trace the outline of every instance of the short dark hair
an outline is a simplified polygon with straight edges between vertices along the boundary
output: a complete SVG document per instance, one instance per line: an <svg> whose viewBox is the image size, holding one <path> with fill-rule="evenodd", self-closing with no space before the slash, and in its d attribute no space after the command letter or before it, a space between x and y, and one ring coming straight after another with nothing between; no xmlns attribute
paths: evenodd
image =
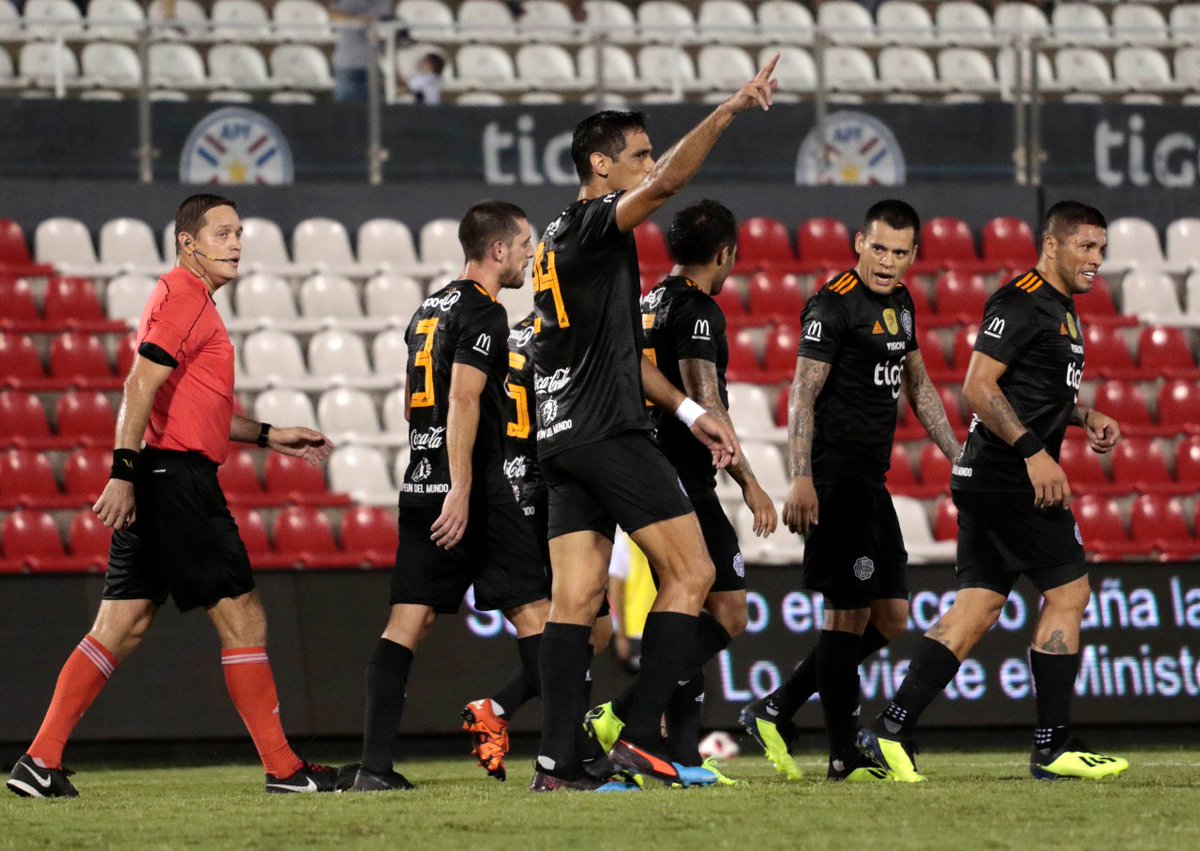
<svg viewBox="0 0 1200 851"><path fill-rule="evenodd" d="M467 260L478 261L485 257L488 247L496 241L510 242L518 232L517 222L528 218L525 212L517 205L507 202L489 199L478 202L471 207L462 218L458 230L458 238Z"/></svg>
<svg viewBox="0 0 1200 851"><path fill-rule="evenodd" d="M1044 240L1047 235L1053 235L1060 240L1071 235L1080 225L1089 225L1107 229L1107 223L1103 214L1095 208L1079 202L1067 200L1056 203L1047 210L1041 224L1040 239Z"/></svg>
<svg viewBox="0 0 1200 851"><path fill-rule="evenodd" d="M639 111L606 110L592 114L576 125L572 139L571 156L580 180L586 182L592 175L590 157L592 153L599 152L612 159L616 159L626 146L626 134L631 131L645 131L645 114Z"/></svg>
<svg viewBox="0 0 1200 851"><path fill-rule="evenodd" d="M185 199L178 208L175 219L174 234L176 242L181 233L189 233L194 235L204 225L204 217L209 210L222 206L228 206L236 210L236 204L232 200L216 195L203 193L193 195Z"/></svg>
<svg viewBox="0 0 1200 851"><path fill-rule="evenodd" d="M873 222L879 221L896 230L912 229L914 233L914 244L919 243L921 226L919 217L914 208L906 202L898 199L887 199L873 204L868 210L864 218L863 229L864 235L868 230Z"/></svg>
<svg viewBox="0 0 1200 851"><path fill-rule="evenodd" d="M732 212L718 201L707 199L681 210L675 215L667 235L667 244L674 263L681 265L704 264L710 262L725 246L736 248L738 237L736 220Z"/></svg>
<svg viewBox="0 0 1200 851"><path fill-rule="evenodd" d="M429 52L422 57L422 61L429 62L435 74L440 76L445 69L446 61L444 57L438 53L434 52Z"/></svg>

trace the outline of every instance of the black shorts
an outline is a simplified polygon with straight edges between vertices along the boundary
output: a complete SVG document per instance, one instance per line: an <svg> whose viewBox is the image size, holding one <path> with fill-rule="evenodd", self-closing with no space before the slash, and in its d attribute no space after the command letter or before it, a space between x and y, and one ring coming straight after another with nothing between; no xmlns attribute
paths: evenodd
<svg viewBox="0 0 1200 851"><path fill-rule="evenodd" d="M1067 584L1088 574L1080 530L1070 509L1060 506L1041 510L1033 505L1033 494L960 490L952 489L952 498L958 510L958 534L956 572L960 588L983 588L1007 596L1020 575L1025 574L1041 593Z"/></svg>
<svg viewBox="0 0 1200 851"><path fill-rule="evenodd" d="M710 592L741 591L746 590L745 565L734 528L726 515L714 489L703 490L691 489L690 494L710 557L715 567L715 579Z"/></svg>
<svg viewBox="0 0 1200 851"><path fill-rule="evenodd" d="M217 479L218 465L197 453L174 452L147 448L141 454L135 490L136 520L131 528L114 530L102 598L108 600L149 600L161 606L170 595L181 612L247 593L255 587L248 555Z"/></svg>
<svg viewBox="0 0 1200 851"><path fill-rule="evenodd" d="M909 595L907 579L907 556L897 516L890 495L882 483L861 478L848 478L841 480L816 483L818 502L818 523L806 538L802 570L802 587L823 593L827 609L854 609L868 607L871 601L879 599L907 599Z"/></svg>
<svg viewBox="0 0 1200 851"><path fill-rule="evenodd" d="M520 502L521 509L527 521L531 523L534 535L543 556L544 563L552 579L552 565L549 553L548 516L548 493L544 488L538 490L531 496L523 496ZM602 603L597 617L603 617L610 614L610 606L606 595Z"/></svg>
<svg viewBox="0 0 1200 851"><path fill-rule="evenodd" d="M671 465L646 432L626 432L596 442L563 450L540 462L549 493L549 512L548 533L550 538L581 531L594 531L613 539L617 524L628 534L655 523L692 513L693 509Z"/></svg>
<svg viewBox="0 0 1200 851"><path fill-rule="evenodd" d="M515 501L489 503L481 501L470 506L466 531L462 540L449 551L430 541L431 527L441 513L441 506L400 506L399 511L399 543L392 578L390 604L428 605L440 614L456 613L469 587L474 584L475 608L484 611L510 609L549 597L549 576L531 528Z"/></svg>

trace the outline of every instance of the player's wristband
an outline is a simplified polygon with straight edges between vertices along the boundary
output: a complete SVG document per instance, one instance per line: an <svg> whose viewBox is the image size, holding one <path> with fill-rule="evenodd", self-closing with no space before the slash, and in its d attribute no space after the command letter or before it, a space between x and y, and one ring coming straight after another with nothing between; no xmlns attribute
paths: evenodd
<svg viewBox="0 0 1200 851"><path fill-rule="evenodd" d="M138 459L141 454L135 450L118 448L113 450L110 478L131 482L135 482Z"/></svg>
<svg viewBox="0 0 1200 851"><path fill-rule="evenodd" d="M675 410L675 416L681 421L690 429L699 418L707 413L704 407L690 398L686 397Z"/></svg>
<svg viewBox="0 0 1200 851"><path fill-rule="evenodd" d="M268 446L268 435L272 427L270 423L263 422L260 426L260 430L256 442L256 446L264 448Z"/></svg>
<svg viewBox="0 0 1200 851"><path fill-rule="evenodd" d="M1011 445L1023 459L1028 459L1044 449L1044 445L1032 432L1027 430Z"/></svg>

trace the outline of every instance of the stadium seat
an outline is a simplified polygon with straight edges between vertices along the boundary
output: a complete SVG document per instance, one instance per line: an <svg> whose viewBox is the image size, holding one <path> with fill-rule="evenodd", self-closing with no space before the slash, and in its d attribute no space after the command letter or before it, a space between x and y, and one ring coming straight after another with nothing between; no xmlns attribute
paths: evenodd
<svg viewBox="0 0 1200 851"><path fill-rule="evenodd" d="M1166 231L1166 258L1168 266L1179 270L1200 268L1200 218L1181 218L1171 222Z"/></svg>
<svg viewBox="0 0 1200 851"><path fill-rule="evenodd" d="M779 438L778 430L774 423L772 411L772 404L767 392L760 386L742 383L733 383L728 386L729 402L728 408L735 420L738 432L742 439L749 439L770 441Z"/></svg>
<svg viewBox="0 0 1200 851"><path fill-rule="evenodd" d="M915 265L921 270L946 269L970 274L986 270L976 253L972 235L969 227L963 220L947 217L936 217L923 223L920 238L920 249Z"/></svg>
<svg viewBox="0 0 1200 851"><path fill-rule="evenodd" d="M243 42L268 41L273 38L267 8L255 0L215 0L211 8L211 21L213 25L213 38L222 41Z"/></svg>
<svg viewBox="0 0 1200 851"><path fill-rule="evenodd" d="M936 4L935 17L939 40L951 45L989 46L994 43L995 37L991 19L985 9L978 4L969 0L949 0Z"/></svg>
<svg viewBox="0 0 1200 851"><path fill-rule="evenodd" d="M1051 14L1054 42L1061 45L1074 45L1096 47L1107 45L1111 40L1108 22L1103 11L1094 4L1079 2L1056 3Z"/></svg>
<svg viewBox="0 0 1200 851"><path fill-rule="evenodd" d="M299 297L301 312L305 318L318 319L356 319L362 317L362 310L359 299L359 291L349 279L338 275L317 274L305 280L300 289Z"/></svg>
<svg viewBox="0 0 1200 851"><path fill-rule="evenodd" d="M1073 48L1060 49L1055 57L1056 76L1059 84L1069 91L1100 94L1110 94L1116 89L1111 68L1103 53L1093 48Z"/></svg>
<svg viewBox="0 0 1200 851"><path fill-rule="evenodd" d="M111 454L107 449L93 448L81 448L73 451L67 458L64 465L64 489L66 494L90 502L98 498L108 481L111 468Z"/></svg>
<svg viewBox="0 0 1200 851"><path fill-rule="evenodd" d="M282 510L276 517L273 535L276 550L281 556L288 555L299 565L310 567L324 566L323 561L335 558L338 552L330 524L324 513L309 506L291 506Z"/></svg>
<svg viewBox="0 0 1200 851"><path fill-rule="evenodd" d="M1176 479L1183 485L1188 485L1194 490L1200 487L1200 435L1192 435L1181 440L1176 448L1175 457L1175 469Z"/></svg>
<svg viewBox="0 0 1200 851"><path fill-rule="evenodd" d="M254 404L255 417L261 422L269 422L290 426L296 426L315 429L318 427L312 404L307 395L299 390L283 388L270 388L258 394Z"/></svg>
<svg viewBox="0 0 1200 851"><path fill-rule="evenodd" d="M203 58L197 49L190 44L170 42L150 45L147 58L150 83L154 86L186 90L202 89L208 85Z"/></svg>
<svg viewBox="0 0 1200 851"><path fill-rule="evenodd" d="M36 395L19 391L1 390L0 395L0 445L23 445L27 443L43 443L50 437L50 429L44 408Z"/></svg>
<svg viewBox="0 0 1200 851"><path fill-rule="evenodd" d="M831 268L839 271L847 269L855 265L857 259L853 251L850 236L844 224L836 219L828 218L811 218L800 224L798 230L798 257L806 269Z"/></svg>
<svg viewBox="0 0 1200 851"><path fill-rule="evenodd" d="M123 89L132 89L141 85L142 69L137 53L130 45L97 41L85 45L80 53L81 83L97 87L109 87Z"/></svg>
<svg viewBox="0 0 1200 851"><path fill-rule="evenodd" d="M919 47L904 46L883 48L878 57L879 77L884 84L896 92L919 95L941 92L946 88L939 79L934 61L929 52Z"/></svg>
<svg viewBox="0 0 1200 851"><path fill-rule="evenodd" d="M51 279L47 287L43 309L45 319L50 322L60 323L70 321L103 322L104 318L94 282L88 278L62 277Z"/></svg>
<svg viewBox="0 0 1200 851"><path fill-rule="evenodd" d="M929 46L937 43L932 17L924 6L911 0L886 0L878 6L876 13L876 21L880 37L891 42L917 46Z"/></svg>
<svg viewBox="0 0 1200 851"><path fill-rule="evenodd" d="M697 73L701 87L719 92L735 91L756 73L757 69L751 56L745 49L731 44L707 45L701 49L697 58ZM728 0L734 5L742 7L750 15L748 8L735 0Z"/></svg>
<svg viewBox="0 0 1200 851"><path fill-rule="evenodd" d="M952 368L955 374L961 379L966 373L973 351L974 344L979 330L978 324L970 324L960 327L954 336L952 347Z"/></svg>
<svg viewBox="0 0 1200 851"><path fill-rule="evenodd" d="M3 299L3 284L8 276L30 275L39 276L47 276L53 273L53 269L47 266L35 264L31 256L25 234L19 223L12 220L0 218L0 299ZM0 314L5 317L12 316L5 310L0 310ZM6 306L0 300L0 309Z"/></svg>
<svg viewBox="0 0 1200 851"><path fill-rule="evenodd" d="M258 511L247 506L233 505L230 509L236 523L239 535L245 546L252 564L256 568L261 567L264 559L272 556L272 548L264 522Z"/></svg>
<svg viewBox="0 0 1200 851"><path fill-rule="evenodd" d="M951 462L943 455L938 447L932 443L927 443L921 451L919 458L920 475L922 484L929 488L937 487L939 492L946 492L949 488L951 472ZM961 413L957 419L961 421ZM950 420L954 425L954 417Z"/></svg>
<svg viewBox="0 0 1200 851"><path fill-rule="evenodd" d="M571 12L566 5L558 0L525 0L523 6L525 13L516 22L518 32L525 43L534 43L573 44L579 40L579 23L573 20Z"/></svg>
<svg viewBox="0 0 1200 851"><path fill-rule="evenodd" d="M882 87L876 71L875 65L867 51L858 47L837 46L826 48L824 69L826 82L830 89L836 92L869 93L880 91ZM822 9L831 4L827 2L822 5ZM848 3L864 11L854 3Z"/></svg>
<svg viewBox="0 0 1200 851"><path fill-rule="evenodd" d="M1187 527L1180 499L1156 494L1143 494L1133 502L1130 518L1131 537L1138 542L1149 543L1157 550L1174 549L1190 546L1194 541Z"/></svg>
<svg viewBox="0 0 1200 851"><path fill-rule="evenodd" d="M1185 332L1179 328L1157 327L1146 327L1140 332L1138 350L1138 366L1146 373L1153 375L1168 375L1176 374L1191 375L1196 372L1196 363L1192 355Z"/></svg>
<svg viewBox="0 0 1200 851"><path fill-rule="evenodd" d="M317 91L331 91L334 85L328 59L319 48L311 44L283 44L274 48L270 54L269 61L273 82L284 87Z"/></svg>
<svg viewBox="0 0 1200 851"><path fill-rule="evenodd" d="M808 50L788 44L779 44L762 48L757 58L757 64L760 68L777 52L781 57L776 69L775 78L778 84L778 93L810 93L816 89L817 71L814 58Z"/></svg>
<svg viewBox="0 0 1200 851"><path fill-rule="evenodd" d="M759 380L768 383L791 379L795 370L800 339L799 321L793 323L777 325L767 336L764 358L766 372Z"/></svg>
<svg viewBox="0 0 1200 851"><path fill-rule="evenodd" d="M751 315L762 317L775 316L786 322L797 323L805 301L798 278L792 274L782 274L764 271L751 276L748 284L749 298L749 311ZM726 288L731 285L727 281Z"/></svg>
<svg viewBox="0 0 1200 851"><path fill-rule="evenodd" d="M411 316L420 305L424 297L421 286L414 279L404 276L387 273L383 273L371 278L366 284L364 291L366 311L369 316L394 319L406 324Z"/></svg>
<svg viewBox="0 0 1200 851"><path fill-rule="evenodd" d="M420 262L408 226L398 220L377 218L366 221L358 228L358 257L361 264L378 270L397 274L427 277L439 272L439 266L432 266Z"/></svg>
<svg viewBox="0 0 1200 851"><path fill-rule="evenodd" d="M1008 217L996 217L987 222L982 229L983 262L994 269L1008 268L1015 270L1026 270L1036 265L1038 253L1033 234L1029 226L1024 220Z"/></svg>
<svg viewBox="0 0 1200 851"><path fill-rule="evenodd" d="M30 38L38 38L53 39L60 36L67 39L82 37L84 30L82 15L79 6L69 0L29 0L24 5L23 15L26 35Z"/></svg>
<svg viewBox="0 0 1200 851"><path fill-rule="evenodd" d="M385 397L381 407L384 429L389 433L405 435L407 440L408 424L405 414L405 388L398 388L388 393Z"/></svg>
<svg viewBox="0 0 1200 851"><path fill-rule="evenodd" d="M940 316L957 316L960 322L967 323L977 320L982 317L985 303L991 293L981 275L948 271L937 278L934 289L937 311Z"/></svg>
<svg viewBox="0 0 1200 851"><path fill-rule="evenodd" d="M918 310L918 326L917 337L919 349L927 372L932 376L938 376L934 381L941 382L951 371L951 367L948 361L941 341L936 332L929 328L921 329L919 324L924 318Z"/></svg>
<svg viewBox="0 0 1200 851"><path fill-rule="evenodd" d="M460 48L455 56L456 79L452 81L454 89L483 89L491 91L506 91L518 88L513 60L505 50L493 44L469 44Z"/></svg>
<svg viewBox="0 0 1200 851"><path fill-rule="evenodd" d="M1136 316L1147 322L1180 316L1182 312L1174 282L1169 275L1159 271L1145 271L1134 269L1125 275L1121 283L1122 295L1122 311L1125 315Z"/></svg>
<svg viewBox="0 0 1200 851"><path fill-rule="evenodd" d="M378 507L358 506L346 513L342 518L340 534L343 549L347 554L360 556L375 568L393 566L398 545L398 527L394 512Z"/></svg>
<svg viewBox="0 0 1200 851"><path fill-rule="evenodd" d="M1166 432L1177 433L1182 430L1193 431L1200 430L1200 382L1177 379L1163 383L1158 393L1158 416L1160 425Z"/></svg>
<svg viewBox="0 0 1200 851"><path fill-rule="evenodd" d="M1200 3L1192 2L1172 3L1169 12L1169 21L1172 32L1172 37L1176 44L1200 44Z"/></svg>
<svg viewBox="0 0 1200 851"><path fill-rule="evenodd" d="M327 489L324 475L320 469L311 466L301 459L270 452L266 458L264 471L267 494L295 500L326 494Z"/></svg>
<svg viewBox="0 0 1200 851"><path fill-rule="evenodd" d="M1113 498L1089 493L1085 493L1073 502L1072 507L1085 548L1103 554L1113 545L1127 548L1129 544L1129 536L1122 519L1118 502Z"/></svg>
<svg viewBox="0 0 1200 851"><path fill-rule="evenodd" d="M639 49L637 60L640 79L645 87L673 92L677 94L704 89L698 80L695 64L689 54L679 46L659 44L650 44ZM649 2L667 2L667 0L649 0Z"/></svg>
<svg viewBox="0 0 1200 851"><path fill-rule="evenodd" d="M1086 438L1074 436L1073 432L1068 432L1068 437L1062 441L1058 463L1065 473L1073 493L1108 493L1110 489L1110 481L1102 465L1099 455L1091 450Z"/></svg>
<svg viewBox="0 0 1200 851"><path fill-rule="evenodd" d="M826 0L817 7L816 22L826 33L834 44L874 44L876 40L875 22L870 13L863 5L852 0Z"/></svg>
<svg viewBox="0 0 1200 851"><path fill-rule="evenodd" d="M765 36L760 31L750 6L740 0L704 0L700 5L697 15L697 36L699 40L713 44L760 44ZM744 84L746 76L739 85Z"/></svg>
<svg viewBox="0 0 1200 851"><path fill-rule="evenodd" d="M297 312L291 288L283 278L272 275L258 274L249 274L237 281L234 297L238 319L256 319L287 320L296 318Z"/></svg>
<svg viewBox="0 0 1200 851"><path fill-rule="evenodd" d="M34 254L38 264L51 264L64 275L78 274L83 275L98 274L100 267L89 233L83 223L74 219L58 217L43 220L37 226L34 233Z"/></svg>
<svg viewBox="0 0 1200 851"><path fill-rule="evenodd" d="M336 448L329 459L329 488L332 492L347 494L355 503L382 506L396 504L397 493L388 474L386 460L378 448L356 445L349 445Z"/></svg>
<svg viewBox="0 0 1200 851"><path fill-rule="evenodd" d="M763 383L767 378L764 373L762 365L756 353L751 334L746 329L729 335L729 362L727 372L728 381L735 382Z"/></svg>
<svg viewBox="0 0 1200 851"><path fill-rule="evenodd" d="M1113 35L1116 40L1125 44L1162 46L1170 44L1171 40L1168 31L1167 22L1160 11L1147 3L1116 3L1113 8L1112 27Z"/></svg>
<svg viewBox="0 0 1200 851"><path fill-rule="evenodd" d="M218 479L222 490L230 502L241 502L248 498L253 499L263 496L263 490L251 452L243 449L234 449L227 457L225 461L218 469ZM284 420L290 424L292 420Z"/></svg>
<svg viewBox="0 0 1200 851"><path fill-rule="evenodd" d="M934 527L934 537L940 541L956 541L958 532L957 519L958 515L957 508L949 496L940 499L936 509Z"/></svg>
<svg viewBox="0 0 1200 851"><path fill-rule="evenodd" d="M265 57L257 48L247 44L214 44L208 53L209 72L212 85L240 90L256 91L268 89L273 86Z"/></svg>
<svg viewBox="0 0 1200 851"><path fill-rule="evenodd" d="M137 322L156 284L155 278L141 275L122 275L109 281L105 288L106 315L110 321Z"/></svg>
<svg viewBox="0 0 1200 851"><path fill-rule="evenodd" d="M1128 379L1138 376L1138 371L1134 364L1128 348L1120 331L1110 325L1102 323L1094 323L1083 326L1086 357L1086 372L1093 376Z"/></svg>
<svg viewBox="0 0 1200 851"><path fill-rule="evenodd" d="M1145 437L1124 437L1113 451L1112 464L1114 483L1119 486L1126 492L1148 492L1171 487L1173 480L1168 468L1166 457L1157 443Z"/></svg>
<svg viewBox="0 0 1200 851"><path fill-rule="evenodd" d="M267 219L256 217L247 217L242 219L243 232L241 237L242 251L238 270L244 274L255 272L288 276L309 271L304 267L291 262L281 231L276 223Z"/></svg>
<svg viewBox="0 0 1200 851"><path fill-rule="evenodd" d="M11 449L0 454L0 505L9 508L22 504L38 504L46 498L57 499L60 493L53 471L46 456L39 451L27 449Z"/></svg>
<svg viewBox="0 0 1200 851"><path fill-rule="evenodd" d="M45 512L21 510L8 514L0 528L0 540L3 544L4 554L9 558L28 559L62 558L65 554L62 539L53 518Z"/></svg>
<svg viewBox="0 0 1200 851"><path fill-rule="evenodd" d="M268 329L254 332L246 337L242 349L242 358L248 376L278 383L294 384L305 381L309 378L299 343L294 335Z"/></svg>
<svg viewBox="0 0 1200 851"><path fill-rule="evenodd" d="M28 280L21 278L15 278L0 276L0 322L37 322L41 318L35 303L31 286Z"/></svg>
<svg viewBox="0 0 1200 851"><path fill-rule="evenodd" d="M354 257L348 232L342 223L333 219L320 217L304 219L295 226L292 237L295 261L323 273L353 277L365 277L375 270L369 265L358 264Z"/></svg>
<svg viewBox="0 0 1200 851"><path fill-rule="evenodd" d="M0 382L38 382L46 377L38 351L31 338L21 334L1 333L0 338Z"/></svg>
<svg viewBox="0 0 1200 851"><path fill-rule="evenodd" d="M1118 312L1112 298L1111 289L1106 279L1098 275L1093 279L1093 288L1089 293L1075 297L1076 308L1085 321L1093 321L1103 318L1117 317Z"/></svg>
<svg viewBox="0 0 1200 851"><path fill-rule="evenodd" d="M686 40L694 37L696 33L696 23L691 11L687 6L675 0L645 0L635 6L639 32L642 39L650 42L677 43L680 37Z"/></svg>
<svg viewBox="0 0 1200 851"><path fill-rule="evenodd" d="M993 21L996 32L1002 36L1021 35L1044 38L1050 36L1050 25L1043 11L1035 5L1025 2L1002 2L995 6Z"/></svg>
<svg viewBox="0 0 1200 851"><path fill-rule="evenodd" d="M999 84L992 60L981 50L969 47L951 47L939 51L937 57L938 76L944 88L949 92L972 93L991 95L999 92Z"/></svg>
<svg viewBox="0 0 1200 851"><path fill-rule="evenodd" d="M569 90L579 88L574 60L571 54L559 44L523 44L518 50L515 59L517 75L520 80L532 89Z"/></svg>
<svg viewBox="0 0 1200 851"><path fill-rule="evenodd" d="M49 89L55 85L57 70L61 65L63 81L72 86L79 78L79 64L75 53L68 47L52 42L36 41L22 44L18 56L18 76L27 84Z"/></svg>
<svg viewBox="0 0 1200 851"><path fill-rule="evenodd" d="M648 274L659 278L669 272L673 265L672 261L668 252L664 235L660 227L650 219L635 227L634 232L639 264L643 274Z"/></svg>
<svg viewBox="0 0 1200 851"><path fill-rule="evenodd" d="M370 396L363 391L351 388L340 387L328 390L322 394L317 407L317 416L320 430L331 437L334 443L357 442L377 436L381 431L378 415L375 405Z"/></svg>
<svg viewBox="0 0 1200 851"><path fill-rule="evenodd" d="M340 329L329 329L314 335L308 345L308 358L311 374L315 377L328 379L335 382L370 383L372 379L372 372L362 337L358 334Z"/></svg>
<svg viewBox="0 0 1200 851"><path fill-rule="evenodd" d="M627 50L615 44L604 44L603 49L603 71L605 88L619 91L640 90L641 86L634 60ZM595 46L588 43L580 49L577 55L579 81L586 86L595 85L597 80L597 56ZM621 8L627 7L616 4Z"/></svg>
<svg viewBox="0 0 1200 851"><path fill-rule="evenodd" d="M737 265L740 270L761 270L786 273L798 271L799 267L790 243L788 231L782 223L774 219L762 217L752 217L741 222L738 228L738 250Z"/></svg>
<svg viewBox="0 0 1200 851"><path fill-rule="evenodd" d="M610 34L611 39L619 43L634 43L640 40L640 35L637 30L637 21L631 6L616 0L584 0L584 7L589 28L601 29Z"/></svg>
<svg viewBox="0 0 1200 851"><path fill-rule="evenodd" d="M1106 273L1113 273L1130 269L1137 269L1141 271L1157 271L1164 267L1164 262L1157 230L1151 223L1143 219L1134 217L1121 217L1109 222L1107 230L1108 246L1105 257L1104 266Z"/></svg>
<svg viewBox="0 0 1200 851"><path fill-rule="evenodd" d="M315 0L278 0L271 11L276 37L288 41L322 44L334 41L329 14L325 6Z"/></svg>
<svg viewBox="0 0 1200 851"><path fill-rule="evenodd" d="M51 340L49 356L50 375L56 378L67 379L86 378L112 378L112 373L104 347L96 335L67 332Z"/></svg>
<svg viewBox="0 0 1200 851"><path fill-rule="evenodd" d="M942 318L935 316L929 298L925 277L918 275L909 275L907 280L902 283L913 300L918 328L923 324L933 326L944 324Z"/></svg>
<svg viewBox="0 0 1200 851"><path fill-rule="evenodd" d="M786 44L810 45L813 40L815 22L811 12L804 4L795 0L766 0L757 6L756 17L760 29L765 40Z"/></svg>
<svg viewBox="0 0 1200 851"><path fill-rule="evenodd" d="M1180 89L1173 80L1170 65L1166 57L1159 49L1151 47L1127 47L1119 49L1114 57L1113 66L1117 88L1123 91L1149 93L1172 93Z"/></svg>
<svg viewBox="0 0 1200 851"><path fill-rule="evenodd" d="M116 363L116 376L123 377L128 375L133 365L136 354L136 340L135 335L131 333L124 338L117 346ZM235 349L235 361L237 353ZM237 406L235 396L235 407Z"/></svg>
<svg viewBox="0 0 1200 851"><path fill-rule="evenodd" d="M111 403L103 393L96 391L68 391L61 396L56 405L56 415L57 431L61 437L77 438L84 442L110 446L114 440L115 426L115 414Z"/></svg>
<svg viewBox="0 0 1200 851"><path fill-rule="evenodd" d="M404 384L407 360L407 347L405 341L405 332L400 329L391 329L377 335L372 343L372 361L375 366L375 374L382 378L386 377L394 383Z"/></svg>
<svg viewBox="0 0 1200 851"><path fill-rule="evenodd" d="M84 510L76 513L71 519L68 534L68 544L71 555L79 559L88 559L92 566L98 570L106 568L112 533L112 529L108 527L90 510Z"/></svg>
<svg viewBox="0 0 1200 851"><path fill-rule="evenodd" d="M435 219L423 224L418 239L422 263L435 266L440 269L442 273L454 275L460 271L464 263L464 256L457 235L458 222L452 219Z"/></svg>
<svg viewBox="0 0 1200 851"><path fill-rule="evenodd" d="M1135 384L1114 380L1109 380L1102 383L1096 390L1093 407L1114 418L1121 424L1122 430L1128 433L1131 428L1151 425L1150 415L1145 403Z"/></svg>

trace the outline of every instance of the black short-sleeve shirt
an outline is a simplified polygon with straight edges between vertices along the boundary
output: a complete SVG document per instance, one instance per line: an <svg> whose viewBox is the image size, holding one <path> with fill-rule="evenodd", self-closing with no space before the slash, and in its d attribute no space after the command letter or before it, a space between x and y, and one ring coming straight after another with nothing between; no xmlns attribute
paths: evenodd
<svg viewBox="0 0 1200 851"><path fill-rule="evenodd" d="M726 373L728 362L728 347L725 316L714 299L684 277L670 276L643 298L641 304L647 349L658 367L673 385L686 393L679 366L679 360L694 359L712 362L716 367L719 399L728 408ZM690 492L716 486L711 454L671 412L654 409L659 446L677 471L681 480Z"/></svg>
<svg viewBox="0 0 1200 851"><path fill-rule="evenodd" d="M914 308L911 296L901 283L889 295L874 294L852 269L831 280L809 300L802 313L798 356L831 364L831 370L814 406L815 424L812 451L813 478L819 481L861 476L883 480L889 468L896 424L904 361L908 352L918 350Z"/></svg>
<svg viewBox="0 0 1200 851"><path fill-rule="evenodd" d="M544 458L565 449L593 442L627 431L649 431L651 426L644 402L640 364L643 342L639 304L639 272L634 234L620 232L615 218L619 192L602 197L575 202L547 227L534 259L535 303L538 320L534 338L534 357L538 454Z"/></svg>
<svg viewBox="0 0 1200 851"><path fill-rule="evenodd" d="M451 486L446 435L453 364L465 364L488 374L480 402L480 416L472 458L472 495L494 501L513 500L512 492L504 477L502 436L507 412L505 386L508 353L504 342L508 333L506 311L476 281L456 280L427 298L413 316L407 330L407 384L410 397L410 460L399 492L400 505L439 505Z"/></svg>
<svg viewBox="0 0 1200 851"><path fill-rule="evenodd" d="M1061 444L1076 402L1084 365L1084 344L1082 327L1072 299L1057 290L1033 270L1000 287L987 301L974 349L1008 366L997 383L1019 420L1040 439L1051 456L1058 460ZM953 468L951 487L962 490L1028 491L1032 489L1023 458L990 430L975 416L961 456Z"/></svg>

